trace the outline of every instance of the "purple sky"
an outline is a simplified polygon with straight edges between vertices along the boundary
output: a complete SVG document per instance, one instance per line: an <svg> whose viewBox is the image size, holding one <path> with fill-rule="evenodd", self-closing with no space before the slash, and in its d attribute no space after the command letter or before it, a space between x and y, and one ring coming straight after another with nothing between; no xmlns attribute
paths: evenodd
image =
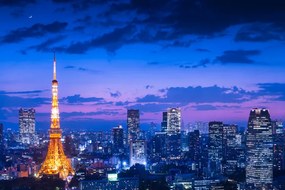
<svg viewBox="0 0 285 190"><path fill-rule="evenodd" d="M0 1L0 12L2 20L0 35L0 121L7 127L18 127L18 109L32 107L36 109L37 128L49 127L53 52L56 51L57 60L61 118L62 127L103 129L126 123L126 113L128 108L141 109L141 123L146 124L154 122L160 125L163 111L170 107L182 107L183 122L220 120L229 123L247 122L249 112L252 107L264 107L269 109L272 119L285 119L285 67L284 63L285 41L285 2L281 0L262 1L252 0L250 2L245 0L233 1L229 5L228 0L197 0L193 1L171 0L139 0L127 1L83 0L79 1L55 0L42 1L36 0L22 1L18 0Z"/></svg>

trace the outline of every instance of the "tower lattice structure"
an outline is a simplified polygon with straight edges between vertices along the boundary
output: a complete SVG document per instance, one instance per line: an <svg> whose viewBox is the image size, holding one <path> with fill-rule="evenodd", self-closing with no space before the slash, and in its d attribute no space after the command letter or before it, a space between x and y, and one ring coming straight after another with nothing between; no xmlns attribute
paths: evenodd
<svg viewBox="0 0 285 190"><path fill-rule="evenodd" d="M62 131L60 127L60 121L58 103L58 82L56 78L56 59L54 55L53 69L52 92L52 99L51 120L51 124L49 132L50 139L47 154L45 160L42 165L41 168L38 173L39 176L48 175L58 175L61 179L66 179L68 175L73 175L74 171L69 160L64 153L63 146L61 141Z"/></svg>

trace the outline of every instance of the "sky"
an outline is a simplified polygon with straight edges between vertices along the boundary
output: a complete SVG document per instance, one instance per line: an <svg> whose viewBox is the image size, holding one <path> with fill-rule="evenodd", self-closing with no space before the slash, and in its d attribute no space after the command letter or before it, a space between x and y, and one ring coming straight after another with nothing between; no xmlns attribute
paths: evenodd
<svg viewBox="0 0 285 190"><path fill-rule="evenodd" d="M98 130L109 129L119 124L126 126L126 117L127 109L140 109L141 126L147 126L152 122L156 123L159 129L162 118L162 112L171 107L180 107L182 111L182 119L185 126L190 122L203 121L222 121L226 123L247 123L250 109L257 107L269 109L272 119L284 120L285 116L284 108L285 104L285 2L281 0L141 0L45 0L1 0L0 5L1 26L0 35L0 121L7 127L18 128L18 108L36 108L36 128L41 129L49 128L50 122L52 66L53 66L53 52L56 52L57 66L57 76L59 83L59 94L61 127L69 129L87 129Z"/></svg>

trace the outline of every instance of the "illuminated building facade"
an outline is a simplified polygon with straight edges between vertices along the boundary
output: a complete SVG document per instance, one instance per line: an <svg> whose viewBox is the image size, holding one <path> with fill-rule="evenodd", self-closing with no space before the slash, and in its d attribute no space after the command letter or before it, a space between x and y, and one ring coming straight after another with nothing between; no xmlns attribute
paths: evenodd
<svg viewBox="0 0 285 190"><path fill-rule="evenodd" d="M167 134L180 134L181 130L181 110L178 108L169 108L167 111L167 125L166 130Z"/></svg>
<svg viewBox="0 0 285 190"><path fill-rule="evenodd" d="M129 145L130 143L138 138L139 132L140 131L139 129L140 119L139 114L139 110L136 110L132 109L127 111L127 125L128 141Z"/></svg>
<svg viewBox="0 0 285 190"><path fill-rule="evenodd" d="M135 165L137 163L142 165L146 165L147 157L146 141L144 140L134 140L136 141L132 141L130 145L130 166Z"/></svg>
<svg viewBox="0 0 285 190"><path fill-rule="evenodd" d="M238 146L237 142L237 138L238 126L236 125L228 125L224 124L223 127L223 157L224 161L223 168L223 173L227 175L233 174L236 171L237 167L238 160L237 159L237 154L236 147Z"/></svg>
<svg viewBox="0 0 285 190"><path fill-rule="evenodd" d="M61 140L62 135L62 131L60 127L59 109L58 104L58 82L56 78L56 60L54 56L53 74L52 89L52 99L51 120L51 124L49 132L50 139L47 154L45 159L38 174L39 176L48 175L56 175L63 179L66 179L69 174L73 175L74 173L73 169L71 166L70 160L68 160L64 153L63 146Z"/></svg>
<svg viewBox="0 0 285 190"><path fill-rule="evenodd" d="M26 144L32 144L34 143L36 139L35 132L35 109L31 108L32 109L26 109L20 108L19 113L19 139L21 143Z"/></svg>
<svg viewBox="0 0 285 190"><path fill-rule="evenodd" d="M252 188L261 189L269 189L272 184L273 180L273 147L272 128L270 116L268 109L261 109L255 108L250 111L246 136L246 147L247 151L246 164L246 182L249 186L252 185Z"/></svg>
<svg viewBox="0 0 285 190"><path fill-rule="evenodd" d="M279 121L272 121L273 135L273 152L274 156L273 167L274 171L283 171L285 168L285 146L285 136L283 127L283 123Z"/></svg>
<svg viewBox="0 0 285 190"><path fill-rule="evenodd" d="M214 121L213 122L209 122L209 138L208 157L208 162L209 166L210 174L211 177L218 176L222 173L222 169L223 151L223 124L222 122Z"/></svg>
<svg viewBox="0 0 285 190"><path fill-rule="evenodd" d="M167 112L163 112L162 115L161 130L162 132L166 132L167 128L167 115L168 113Z"/></svg>
<svg viewBox="0 0 285 190"><path fill-rule="evenodd" d="M112 129L113 141L113 152L116 153L123 153L124 149L124 135L123 128L120 124L119 126L115 127Z"/></svg>

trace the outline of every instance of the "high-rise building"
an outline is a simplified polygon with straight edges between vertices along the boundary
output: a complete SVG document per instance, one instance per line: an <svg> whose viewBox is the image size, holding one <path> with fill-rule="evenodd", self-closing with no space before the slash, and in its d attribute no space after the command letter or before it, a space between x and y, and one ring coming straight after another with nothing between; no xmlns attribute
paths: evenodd
<svg viewBox="0 0 285 190"><path fill-rule="evenodd" d="M246 148L247 152L246 156L246 183L253 189L267 189L271 187L273 179L273 145L272 130L272 126L269 111L266 109L253 108L250 112L248 123L248 126L246 134Z"/></svg>
<svg viewBox="0 0 285 190"><path fill-rule="evenodd" d="M167 117L168 113L167 112L163 112L162 115L161 130L162 132L166 132L167 128Z"/></svg>
<svg viewBox="0 0 285 190"><path fill-rule="evenodd" d="M33 144L35 140L35 109L32 108L28 109L20 108L19 113L19 139L21 143L26 144Z"/></svg>
<svg viewBox="0 0 285 190"><path fill-rule="evenodd" d="M181 151L182 153L181 146L181 112L180 108L169 108L167 111L167 118L166 137L166 151L167 161L170 162L175 162L180 160L181 158Z"/></svg>
<svg viewBox="0 0 285 190"><path fill-rule="evenodd" d="M61 140L62 135L62 131L60 127L59 107L58 104L58 82L56 76L56 60L54 55L53 73L52 88L52 99L51 120L51 124L49 132L49 137L50 137L47 154L45 160L42 165L41 168L38 173L39 176L48 175L58 176L63 179L66 179L69 174L73 175L74 171L71 165L70 160L68 160L64 153L63 146Z"/></svg>
<svg viewBox="0 0 285 190"><path fill-rule="evenodd" d="M146 165L147 161L147 152L146 141L144 140L134 140L136 141L131 141L130 148L130 166L135 165L136 163L144 165Z"/></svg>
<svg viewBox="0 0 285 190"><path fill-rule="evenodd" d="M166 159L166 132L156 132L152 140L152 144L151 151L152 160L154 160L154 162L158 162Z"/></svg>
<svg viewBox="0 0 285 190"><path fill-rule="evenodd" d="M140 128L139 130L140 119L139 110L138 110L131 109L127 111L127 125L128 141L129 145L131 143L129 142L136 140L139 134Z"/></svg>
<svg viewBox="0 0 285 190"><path fill-rule="evenodd" d="M180 134L181 130L181 110L178 108L169 108L167 111L167 126L166 130L167 134Z"/></svg>
<svg viewBox="0 0 285 190"><path fill-rule="evenodd" d="M238 147L237 136L238 129L237 125L223 125L223 168L223 173L227 175L233 174L236 171L237 167L238 160L237 159L237 155L236 148Z"/></svg>
<svg viewBox="0 0 285 190"><path fill-rule="evenodd" d="M212 121L214 122L209 122L209 136L208 155L208 162L209 166L210 176L214 177L215 176L219 176L222 172L223 149L223 124L222 122Z"/></svg>
<svg viewBox="0 0 285 190"><path fill-rule="evenodd" d="M190 159L194 162L195 166L195 170L198 171L199 175L201 172L202 167L201 164L201 149L200 134L199 130L195 130L193 131L188 133L189 143L189 155Z"/></svg>
<svg viewBox="0 0 285 190"><path fill-rule="evenodd" d="M273 152L274 156L273 167L274 171L281 171L285 169L285 136L283 127L283 123L279 121L272 121L273 135Z"/></svg>
<svg viewBox="0 0 285 190"><path fill-rule="evenodd" d="M115 127L112 129L113 141L113 152L116 153L123 153L124 149L124 135L123 128L120 124L119 126Z"/></svg>

